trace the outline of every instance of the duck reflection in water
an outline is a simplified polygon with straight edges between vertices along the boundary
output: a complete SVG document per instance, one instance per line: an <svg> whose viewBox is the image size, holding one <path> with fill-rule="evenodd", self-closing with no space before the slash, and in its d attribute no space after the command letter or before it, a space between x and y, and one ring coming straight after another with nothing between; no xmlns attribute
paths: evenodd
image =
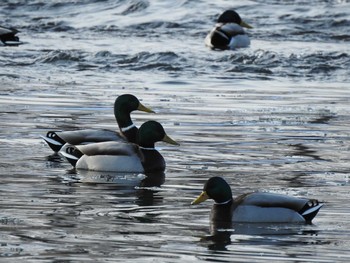
<svg viewBox="0 0 350 263"><path fill-rule="evenodd" d="M71 169L67 171L70 175L74 174L75 176L76 182L90 184L94 184L98 185L105 184L118 187L134 189L139 188L143 188L160 187L165 181L165 172L161 171L151 172L142 174L132 173L125 173L103 172L96 171L82 170Z"/></svg>
<svg viewBox="0 0 350 263"><path fill-rule="evenodd" d="M98 189L113 189L119 193L123 192L125 195L137 197L136 203L141 206L154 205L154 199L153 195L158 192L158 188L165 183L165 172L161 171L153 172L142 174L120 173L115 173L81 170L71 169L66 172L70 179L64 178L65 183L71 185L78 184L91 185Z"/></svg>
<svg viewBox="0 0 350 263"><path fill-rule="evenodd" d="M228 246L233 245L240 245L244 244L249 245L270 245L283 247L284 246L298 245L305 244L305 245L317 243L319 242L312 237L316 237L319 231L315 229L311 229L309 225L277 223L237 223L225 221L217 221L215 222L211 222L209 230L211 234L201 237L200 242L207 246L209 250L214 250L223 251L228 250Z"/></svg>

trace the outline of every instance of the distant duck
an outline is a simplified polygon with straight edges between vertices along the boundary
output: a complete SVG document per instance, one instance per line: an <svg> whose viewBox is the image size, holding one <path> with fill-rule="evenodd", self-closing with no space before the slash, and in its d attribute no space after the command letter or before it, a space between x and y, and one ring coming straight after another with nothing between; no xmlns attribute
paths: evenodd
<svg viewBox="0 0 350 263"><path fill-rule="evenodd" d="M263 192L255 192L241 195L234 199L232 197L231 189L227 182L222 177L212 177L205 183L203 191L200 196L191 203L194 204L198 204L210 198L215 201L211 213L211 222L224 221L254 223L311 223L312 219L316 216L323 204L314 199L298 198L279 194Z"/></svg>
<svg viewBox="0 0 350 263"><path fill-rule="evenodd" d="M51 131L47 132L46 136L41 136L54 152L59 152L63 145L67 143L74 145L108 141L131 142L136 143L138 128L133 123L130 116L131 112L137 110L151 113L155 112L144 106L134 95L128 94L124 94L117 97L114 104L114 114L120 130L120 132L104 129L89 129L70 131Z"/></svg>
<svg viewBox="0 0 350 263"><path fill-rule="evenodd" d="M238 13L233 10L227 10L220 15L215 26L211 31L205 38L205 44L213 49L219 49L224 50L229 49L233 49L246 47L250 45L250 40L242 27L251 28L253 27L246 23L241 19Z"/></svg>
<svg viewBox="0 0 350 263"><path fill-rule="evenodd" d="M21 44L23 43L19 41L19 37L18 37L15 35L19 32L17 29L0 26L0 45L5 46L17 46Z"/></svg>
<svg viewBox="0 0 350 263"><path fill-rule="evenodd" d="M74 146L66 144L61 150L60 153L67 158L70 163L78 169L97 171L120 172L141 173L160 172L165 170L166 166L164 158L155 148L155 142L162 141L175 145L180 145L168 136L165 132L161 124L155 121L147 121L140 126L138 133L138 137L137 144L129 143L105 142Z"/></svg>

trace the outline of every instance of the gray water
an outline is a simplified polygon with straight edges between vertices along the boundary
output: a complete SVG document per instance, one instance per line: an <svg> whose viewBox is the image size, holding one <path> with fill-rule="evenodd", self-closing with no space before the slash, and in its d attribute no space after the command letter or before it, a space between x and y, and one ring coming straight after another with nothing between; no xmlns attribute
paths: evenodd
<svg viewBox="0 0 350 263"><path fill-rule="evenodd" d="M0 196L0 262L6 262L239 262L348 262L350 239L349 177L350 121L350 44L349 26L350 5L349 1L210 1L39 1L5 1L0 2L1 25L16 27L24 44L18 47L0 47L0 54L0 161L1 173ZM141 183L138 176L76 171L59 155L55 155L39 137L52 129L67 130L90 127L116 129L112 106L115 98L122 93L132 93L158 113L154 115L136 112L131 115L138 126L148 119L155 119L162 123L167 133L182 145L173 147L159 142L157 147L168 163L163 184L156 185ZM230 229L212 233L209 228L209 213L212 201L193 207L189 204L200 192L205 181L212 176L223 176L232 186L233 195L259 190L316 198L326 203L311 225L239 224ZM220 12L233 6L253 28L248 31L252 41L251 47L234 51L212 51L204 46L204 38Z"/></svg>

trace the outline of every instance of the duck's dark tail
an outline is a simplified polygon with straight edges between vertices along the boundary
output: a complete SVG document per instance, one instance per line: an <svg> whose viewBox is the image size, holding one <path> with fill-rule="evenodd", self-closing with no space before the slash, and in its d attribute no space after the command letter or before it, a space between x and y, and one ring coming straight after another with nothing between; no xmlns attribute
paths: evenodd
<svg viewBox="0 0 350 263"><path fill-rule="evenodd" d="M41 135L39 136L45 140L45 141L54 152L59 152L64 144L66 143L64 140L57 135L56 131L48 131L45 137Z"/></svg>
<svg viewBox="0 0 350 263"><path fill-rule="evenodd" d="M227 47L230 42L230 37L226 35L226 33L218 28L211 32L211 33L210 37L212 46L215 48L220 49L227 49Z"/></svg>
<svg viewBox="0 0 350 263"><path fill-rule="evenodd" d="M299 212L304 218L306 222L307 223L311 223L312 219L316 216L320 209L323 205L323 203L319 203L319 201L314 199L310 199L305 205Z"/></svg>
<svg viewBox="0 0 350 263"><path fill-rule="evenodd" d="M21 44L23 43L19 41L19 37L16 36L16 35L19 31L16 29L12 28L0 27L0 40L4 46L17 46Z"/></svg>
<svg viewBox="0 0 350 263"><path fill-rule="evenodd" d="M60 152L70 163L71 165L75 167L77 162L79 159L83 154L80 150L73 145L67 144L65 144L62 148Z"/></svg>

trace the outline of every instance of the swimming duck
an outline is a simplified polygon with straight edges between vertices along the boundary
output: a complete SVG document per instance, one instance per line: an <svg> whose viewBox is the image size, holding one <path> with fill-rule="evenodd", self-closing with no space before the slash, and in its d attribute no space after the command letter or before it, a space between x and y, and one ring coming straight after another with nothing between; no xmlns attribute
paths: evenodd
<svg viewBox="0 0 350 263"><path fill-rule="evenodd" d="M239 48L246 47L250 45L250 41L249 37L245 33L243 27L248 28L253 28L249 24L245 23L241 18L238 13L233 10L225 10L219 17L215 26L211 31L205 38L205 44L213 49L220 49L222 50Z"/></svg>
<svg viewBox="0 0 350 263"><path fill-rule="evenodd" d="M147 121L140 126L138 134L137 144L132 143L104 142L96 143L85 145L65 145L61 150L62 155L66 157L70 163L78 169L98 171L122 172L139 173L144 173L164 171L166 166L164 158L155 148L155 142L162 141L175 145L180 145L168 136L165 132L161 124L155 121Z"/></svg>
<svg viewBox="0 0 350 263"><path fill-rule="evenodd" d="M211 177L205 184L202 192L192 203L193 205L198 204L210 198L214 200L215 202L211 212L211 221L228 221L235 222L258 223L290 223L294 222L305 223L311 223L312 219L316 216L323 204L314 199L298 198L279 194L263 192L255 192L241 195L234 199L232 197L231 189L227 182L221 177Z"/></svg>
<svg viewBox="0 0 350 263"><path fill-rule="evenodd" d="M67 143L74 145L81 144L85 144L95 142L111 141L128 142L136 143L138 128L133 123L130 116L131 112L137 110L151 113L155 112L144 106L134 95L128 94L124 94L117 97L114 104L114 114L120 130L120 132L103 129L98 130L94 129L88 129L72 131L51 131L47 132L46 136L41 136L48 144L54 152L59 152L63 145Z"/></svg>
<svg viewBox="0 0 350 263"><path fill-rule="evenodd" d="M17 29L0 26L0 45L7 46L17 46L21 44L23 43L19 41L19 37L18 37L15 35L19 32Z"/></svg>

